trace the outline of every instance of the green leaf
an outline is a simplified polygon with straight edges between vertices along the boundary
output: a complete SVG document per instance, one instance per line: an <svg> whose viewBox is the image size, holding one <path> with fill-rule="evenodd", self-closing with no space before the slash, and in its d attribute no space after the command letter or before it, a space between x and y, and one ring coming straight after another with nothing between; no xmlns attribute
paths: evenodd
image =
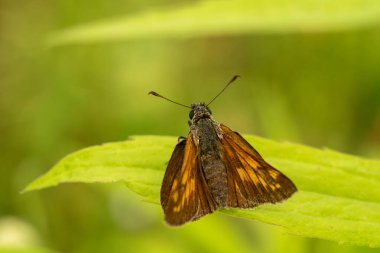
<svg viewBox="0 0 380 253"><path fill-rule="evenodd" d="M274 205L264 205L252 210L231 209L221 211L230 215L252 219L282 226L291 234L303 236L320 238L337 241L341 243L374 247L380 247L380 161L369 160L343 154L329 150L320 150L296 144L286 143L280 143L257 137L245 136L248 141L257 148L267 161L278 168L295 182L300 191L283 203ZM137 136L130 140L91 147L69 155L62 160L48 172L26 187L25 191L36 190L68 182L99 182L104 183L122 181L126 183L129 188L137 193L145 200L150 202L159 203L159 191L164 171L177 140L175 137Z"/></svg>
<svg viewBox="0 0 380 253"><path fill-rule="evenodd" d="M133 15L124 16L80 25L53 33L47 40L50 45L97 42L101 41L124 40L148 38L185 38L214 35L230 35L252 33L272 34L277 33L312 32L324 32L365 27L378 24L380 20L380 1L368 0L297 0L293 1L277 0L239 0L235 1L217 0L191 3L187 5L179 5L164 9L147 11Z"/></svg>

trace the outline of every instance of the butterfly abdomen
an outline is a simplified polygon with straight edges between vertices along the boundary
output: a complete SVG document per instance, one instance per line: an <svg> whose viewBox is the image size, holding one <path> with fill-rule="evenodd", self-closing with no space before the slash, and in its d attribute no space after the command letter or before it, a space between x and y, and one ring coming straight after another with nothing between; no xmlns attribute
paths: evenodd
<svg viewBox="0 0 380 253"><path fill-rule="evenodd" d="M220 208L221 207L225 207L227 204L227 195L228 191L227 174L226 168L220 156L221 154L221 150L219 138L215 129L215 126L210 118L205 118L199 120L196 124L197 132L197 136L199 140L199 145L200 159L201 167L205 177L207 185L209 189L212 196Z"/></svg>

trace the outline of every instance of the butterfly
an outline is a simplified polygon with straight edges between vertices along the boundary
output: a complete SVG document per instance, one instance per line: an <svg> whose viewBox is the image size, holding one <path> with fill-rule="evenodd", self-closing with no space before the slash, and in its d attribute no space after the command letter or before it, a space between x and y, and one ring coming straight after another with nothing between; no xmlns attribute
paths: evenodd
<svg viewBox="0 0 380 253"><path fill-rule="evenodd" d="M265 203L277 203L289 198L297 189L293 182L283 174L265 161L259 153L237 132L232 131L229 127L219 123L213 118L209 105L232 83L240 76L234 76L230 82L207 104L203 103L198 103L188 106L175 102L152 91L149 94L165 99L176 104L190 108L189 119L190 130L187 137L180 137L167 166L161 189L161 203L165 216L165 220L169 225L178 226L196 220L221 208L252 208Z"/></svg>

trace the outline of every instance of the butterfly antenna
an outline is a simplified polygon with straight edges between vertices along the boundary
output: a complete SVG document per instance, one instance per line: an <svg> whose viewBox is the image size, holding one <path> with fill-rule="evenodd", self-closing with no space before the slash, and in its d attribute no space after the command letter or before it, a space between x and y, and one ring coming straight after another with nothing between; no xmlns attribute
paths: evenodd
<svg viewBox="0 0 380 253"><path fill-rule="evenodd" d="M167 98L161 95L156 92L152 91L151 91L147 94L150 95L154 95L154 96L162 98L168 101L173 103L184 107L192 109L191 108L191 107L174 101Z"/></svg>
<svg viewBox="0 0 380 253"><path fill-rule="evenodd" d="M240 77L239 75L235 75L219 93L206 105L208 106L217 98L224 92L224 90L238 78Z"/></svg>

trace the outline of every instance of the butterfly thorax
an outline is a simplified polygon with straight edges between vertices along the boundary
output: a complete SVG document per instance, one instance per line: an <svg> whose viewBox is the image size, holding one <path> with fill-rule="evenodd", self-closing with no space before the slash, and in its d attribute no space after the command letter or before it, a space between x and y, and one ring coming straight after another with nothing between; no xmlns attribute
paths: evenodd
<svg viewBox="0 0 380 253"><path fill-rule="evenodd" d="M198 148L200 163L205 176L206 182L214 199L215 199L219 207L224 207L227 203L227 194L228 190L227 179L227 174L225 165L221 156L223 153L223 148L220 141L222 134L219 123L215 121L211 115L211 110L203 103L192 105L192 111L189 116L192 116L192 124L190 129L193 134L194 141Z"/></svg>

